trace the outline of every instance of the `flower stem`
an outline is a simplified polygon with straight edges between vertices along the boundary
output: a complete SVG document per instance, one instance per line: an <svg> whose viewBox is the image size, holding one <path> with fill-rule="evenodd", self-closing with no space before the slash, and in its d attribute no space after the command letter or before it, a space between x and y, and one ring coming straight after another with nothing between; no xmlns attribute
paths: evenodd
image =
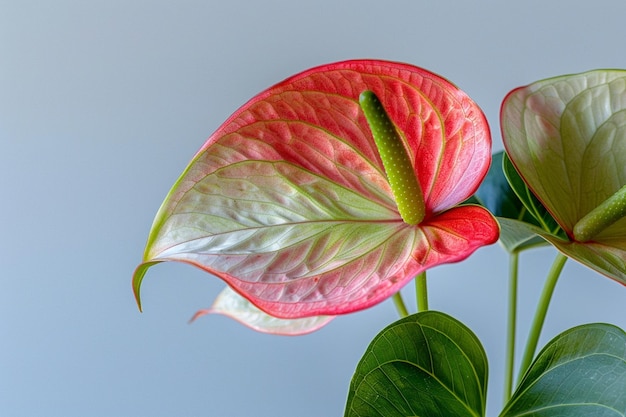
<svg viewBox="0 0 626 417"><path fill-rule="evenodd" d="M427 279L426 275L426 271L422 271L415 279L416 296L417 304L417 308L418 312L426 311L429 309L428 302Z"/></svg>
<svg viewBox="0 0 626 417"><path fill-rule="evenodd" d="M568 258L559 252L554 261L546 279L539 301L531 328L522 360L518 377L518 384L530 366L535 354L541 332L553 293L558 279L566 261Z"/></svg>
<svg viewBox="0 0 626 417"><path fill-rule="evenodd" d="M392 298L394 302L396 309L398 313L401 318L407 317L409 314L403 299L401 295L400 291L399 291L393 295Z"/></svg>
<svg viewBox="0 0 626 417"><path fill-rule="evenodd" d="M506 405L512 394L514 372L515 352L517 312L518 267L519 261L519 252L516 251L510 254L509 275L508 308L508 323L507 328L506 357L504 387L504 402Z"/></svg>

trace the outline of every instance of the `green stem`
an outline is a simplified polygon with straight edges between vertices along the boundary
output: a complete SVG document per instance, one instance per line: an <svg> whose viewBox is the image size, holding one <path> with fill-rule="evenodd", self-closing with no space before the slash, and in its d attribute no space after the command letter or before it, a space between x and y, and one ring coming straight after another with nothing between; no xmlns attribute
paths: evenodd
<svg viewBox="0 0 626 417"><path fill-rule="evenodd" d="M518 384L530 366L534 357L541 332L553 293L558 279L566 261L568 258L559 252L552 265L545 282L539 301L531 328L522 360L518 377Z"/></svg>
<svg viewBox="0 0 626 417"><path fill-rule="evenodd" d="M415 279L416 297L417 302L417 306L418 312L426 311L429 309L428 302L427 279L426 275L426 271L422 271Z"/></svg>
<svg viewBox="0 0 626 417"><path fill-rule="evenodd" d="M517 312L517 299L519 260L519 252L516 251L510 254L509 274L508 309L507 341L506 352L504 399L506 405L512 394L514 372L515 352Z"/></svg>
<svg viewBox="0 0 626 417"><path fill-rule="evenodd" d="M397 311L401 318L407 317L409 314L403 299L400 292L399 291L393 295L392 298L394 302Z"/></svg>

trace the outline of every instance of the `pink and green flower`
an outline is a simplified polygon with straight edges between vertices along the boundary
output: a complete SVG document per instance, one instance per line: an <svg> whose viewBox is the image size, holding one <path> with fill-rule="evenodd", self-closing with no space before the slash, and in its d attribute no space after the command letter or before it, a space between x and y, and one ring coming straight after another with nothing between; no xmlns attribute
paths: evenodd
<svg viewBox="0 0 626 417"><path fill-rule="evenodd" d="M503 101L501 116L503 139L508 156L526 185L544 206L565 233L566 237L528 224L507 220L500 221L504 231L526 229L545 238L565 255L621 283L626 285L626 188L626 140L626 70L596 70L585 73L561 76L544 80L513 90Z"/></svg>
<svg viewBox="0 0 626 417"><path fill-rule="evenodd" d="M147 269L158 262L176 261L194 265L224 280L229 285L228 298L243 296L245 300L219 301L219 307L211 311L232 315L244 321L249 309L276 318L297 320L321 315L318 321L306 328L317 328L333 316L368 308L390 297L420 273L436 265L463 260L480 247L497 241L499 230L496 221L486 209L473 205L459 205L475 192L487 172L491 159L491 140L488 124L479 107L462 91L443 78L418 67L400 63L371 60L354 60L321 66L293 76L257 95L233 114L202 146L170 191L155 218L141 263L134 274L133 285L138 302L140 286ZM382 159L359 98L365 90L374 93L392 125L421 195L409 200L424 204L414 223L403 220ZM244 309L242 314L229 314L229 305Z"/></svg>

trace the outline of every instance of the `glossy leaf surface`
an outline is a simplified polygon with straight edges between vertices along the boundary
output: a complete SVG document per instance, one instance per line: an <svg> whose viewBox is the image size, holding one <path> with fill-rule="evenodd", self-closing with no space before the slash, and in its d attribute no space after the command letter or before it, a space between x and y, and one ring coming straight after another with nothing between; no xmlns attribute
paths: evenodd
<svg viewBox="0 0 626 417"><path fill-rule="evenodd" d="M496 216L518 219L519 220L525 219L531 222L532 218L526 211L524 206L513 190L510 186L504 174L502 165L503 163L504 150L493 154L492 159L492 163L486 176L475 194L481 204L492 212Z"/></svg>
<svg viewBox="0 0 626 417"><path fill-rule="evenodd" d="M487 175L475 194L478 203L485 207L496 216L506 218L518 220L536 225L540 224L526 207L518 195L513 189L504 173L503 163L508 159L503 150L494 154L492 159L492 163ZM545 240L533 233L520 232L518 229L501 228L500 233L500 241L506 250L510 252L520 251L529 248L546 244Z"/></svg>
<svg viewBox="0 0 626 417"><path fill-rule="evenodd" d="M623 284L626 284L626 277L624 277L624 271L626 271L626 255L623 250L599 243L591 242L584 244L563 239L529 223L521 222L516 220L503 218L498 218L502 231L502 236L510 236L510 241L506 243L511 247L513 247L521 245L533 236L540 236L551 244L562 253L566 256L573 259L602 274L613 278Z"/></svg>
<svg viewBox="0 0 626 417"><path fill-rule="evenodd" d="M505 176L513 191L519 199L528 215L518 219L538 226L549 233L566 238L566 236L556 221L545 208L524 182L515 169L510 160L505 154L502 161L502 168Z"/></svg>
<svg viewBox="0 0 626 417"><path fill-rule="evenodd" d="M591 324L570 329L549 342L536 359L502 413L500 417L517 417L525 416L548 417L566 416L571 417L626 417L626 335L622 329L606 324Z"/></svg>
<svg viewBox="0 0 626 417"><path fill-rule="evenodd" d="M530 223L503 217L497 217L501 229L500 238L501 243L507 251L511 253L515 252L519 252L526 249L544 244L548 241L544 237L545 232L540 228Z"/></svg>
<svg viewBox="0 0 626 417"><path fill-rule="evenodd" d="M387 327L374 338L357 367L351 383L345 413L345 417L393 417L397 416L462 417L473 417L484 416L485 411L488 370L487 359L479 340L466 326L449 316L435 311L428 311L403 318Z"/></svg>
<svg viewBox="0 0 626 417"><path fill-rule="evenodd" d="M245 325L257 331L272 334L293 336L306 334L317 330L332 320L333 316L316 316L297 319L280 319L269 315L260 310L243 297L233 291L230 287L226 287L218 296L211 307L211 308L197 312L192 319L193 320L208 314L221 314L236 320Z"/></svg>
<svg viewBox="0 0 626 417"><path fill-rule="evenodd" d="M622 219L607 227L587 242L575 242L573 230L579 220L619 190L626 182L626 71L614 70L599 70L544 80L513 91L505 98L502 108L501 120L504 144L511 161L528 187L566 233L567 240L559 239L553 235L549 238L565 254L622 283L626 283L626 219Z"/></svg>
<svg viewBox="0 0 626 417"><path fill-rule="evenodd" d="M444 79L422 69L404 64L379 61L348 61L311 69L288 79L256 96L231 116L205 143L167 196L153 224L142 263L136 271L133 282L136 297L148 266L165 260L190 263L217 276L259 308L275 317L288 318L342 314L369 307L391 296L418 273L437 264L464 259L480 246L496 241L499 228L490 213L478 206L454 207L475 192L489 166L491 145L488 126L481 111L464 93ZM372 90L379 98L403 139L425 198L426 218L418 225L412 227L401 220L376 147L357 98L363 90Z"/></svg>

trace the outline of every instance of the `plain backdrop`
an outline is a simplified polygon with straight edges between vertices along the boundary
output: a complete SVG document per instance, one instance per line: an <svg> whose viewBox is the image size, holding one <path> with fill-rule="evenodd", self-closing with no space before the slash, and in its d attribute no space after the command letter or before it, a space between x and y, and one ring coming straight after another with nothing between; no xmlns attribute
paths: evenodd
<svg viewBox="0 0 626 417"><path fill-rule="evenodd" d="M398 317L390 300L361 313L340 317L318 332L300 338L262 335L224 317L212 316L187 324L194 311L209 306L224 283L187 265L160 265L151 269L143 283L144 314L138 312L131 290L131 272L140 261L151 222L166 193L205 139L234 111L255 94L293 74L313 66L353 58L379 58L412 63L438 73L461 87L482 107L491 124L495 150L502 149L498 118L500 102L508 90L543 78L598 68L626 68L625 1L359 1L135 1L55 1L1 0L0 9L0 416L154 416L342 416L350 377L373 335ZM501 404L508 259L502 247L495 245L482 249L463 264L441 266L429 271L431 307L453 315L473 329L482 341L490 359L489 416L497 416ZM570 260L557 287L541 343L573 325L602 321L626 327L626 288ZM556 253L550 247L522 254L520 285L520 338L524 340L542 282ZM405 289L407 303L413 308L412 288Z"/></svg>

